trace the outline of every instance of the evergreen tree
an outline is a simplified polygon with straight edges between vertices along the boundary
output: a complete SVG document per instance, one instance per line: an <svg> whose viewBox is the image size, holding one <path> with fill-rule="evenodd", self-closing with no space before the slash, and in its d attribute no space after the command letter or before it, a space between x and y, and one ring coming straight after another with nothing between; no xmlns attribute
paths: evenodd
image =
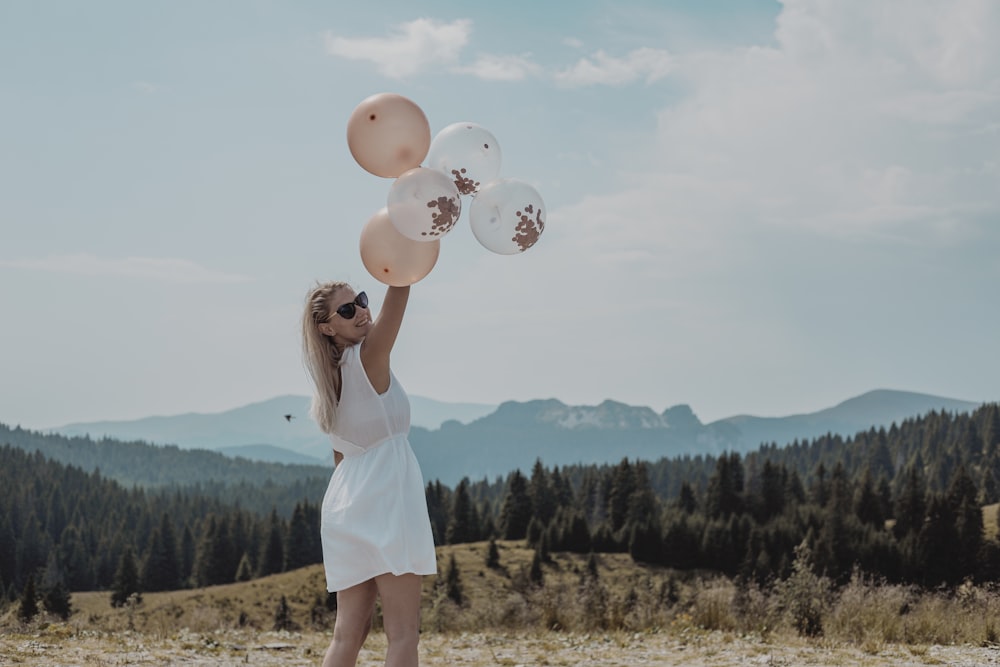
<svg viewBox="0 0 1000 667"><path fill-rule="evenodd" d="M213 513L204 527L197 549L194 567L194 577L197 585L201 587L228 583L232 583L238 563L234 556L228 520L225 516L217 518Z"/></svg>
<svg viewBox="0 0 1000 667"><path fill-rule="evenodd" d="M515 470L509 477L506 494L501 509L499 521L502 539L513 540L525 539L528 524L532 517L532 504L527 489L527 481L519 470Z"/></svg>
<svg viewBox="0 0 1000 667"><path fill-rule="evenodd" d="M188 585L192 581L194 572L194 564L196 545L194 535L189 525L185 524L184 530L182 534L180 557L180 579L183 585Z"/></svg>
<svg viewBox="0 0 1000 667"><path fill-rule="evenodd" d="M649 481L648 468L647 464L643 462L637 462L633 469L634 479L633 490L628 499L626 524L643 524L658 521L660 510L659 503Z"/></svg>
<svg viewBox="0 0 1000 667"><path fill-rule="evenodd" d="M456 604L460 606L464 604L464 594L458 566L453 552L450 556L448 566L446 573L446 596Z"/></svg>
<svg viewBox="0 0 1000 667"><path fill-rule="evenodd" d="M557 506L554 491L551 484L549 476L540 459L536 459L528 487L528 493L532 503L533 515L543 526L547 526L555 514Z"/></svg>
<svg viewBox="0 0 1000 667"><path fill-rule="evenodd" d="M810 498L813 503L820 507L824 507L828 504L830 490L826 467L823 463L819 463L814 472L814 479L810 489Z"/></svg>
<svg viewBox="0 0 1000 667"><path fill-rule="evenodd" d="M425 495L434 538L434 544L439 545L445 543L447 527L449 518L448 506L445 489L438 479L434 482L427 484Z"/></svg>
<svg viewBox="0 0 1000 667"><path fill-rule="evenodd" d="M928 586L957 583L964 574L958 569L961 565L957 531L955 524L955 516L946 497L942 494L934 493L928 503L926 519L916 538L916 563L918 570L922 575L922 583Z"/></svg>
<svg viewBox="0 0 1000 667"><path fill-rule="evenodd" d="M898 540L910 535L917 535L923 526L926 513L926 486L921 473L917 465L913 465L906 472L902 489L896 501L894 509L895 521L893 531Z"/></svg>
<svg viewBox="0 0 1000 667"><path fill-rule="evenodd" d="M609 518L612 531L617 532L623 528L628 518L629 500L635 488L635 476L632 466L626 457L612 471L610 485L606 496L607 514Z"/></svg>
<svg viewBox="0 0 1000 667"><path fill-rule="evenodd" d="M34 575L32 573L28 578L20 598L20 605L18 609L18 618L24 622L30 622L39 612L37 594Z"/></svg>
<svg viewBox="0 0 1000 667"><path fill-rule="evenodd" d="M298 630L298 624L293 620L290 608L288 604L286 596L282 595L275 611L273 627L271 628L275 631L283 631L292 632Z"/></svg>
<svg viewBox="0 0 1000 667"><path fill-rule="evenodd" d="M305 511L301 503L296 503L288 529L288 535L285 545L285 561L284 570L289 571L301 568L314 563L311 559L312 553L313 530L307 521Z"/></svg>
<svg viewBox="0 0 1000 667"><path fill-rule="evenodd" d="M705 507L707 515L711 518L725 518L742 511L743 475L742 464L739 454L733 453L729 455L722 455L716 461L715 472L709 480L705 498Z"/></svg>
<svg viewBox="0 0 1000 667"><path fill-rule="evenodd" d="M537 548L534 553L529 572L529 581L536 586L542 586L544 583L544 573L542 567L542 558L539 550Z"/></svg>
<svg viewBox="0 0 1000 667"><path fill-rule="evenodd" d="M55 552L50 552L43 577L41 592L42 604L46 611L65 621L72 613L71 596L65 584L64 578Z"/></svg>
<svg viewBox="0 0 1000 667"><path fill-rule="evenodd" d="M446 532L446 544L455 544L472 542L478 539L477 522L475 517L473 504L469 494L469 478L462 478L453 494L453 501L451 515Z"/></svg>
<svg viewBox="0 0 1000 667"><path fill-rule="evenodd" d="M272 510L269 530L267 536L267 541L263 549L259 565L259 576L265 576L282 572L285 562L281 523L276 510Z"/></svg>
<svg viewBox="0 0 1000 667"><path fill-rule="evenodd" d="M181 570L176 540L171 520L165 512L161 517L159 525L153 532L151 536L148 549L143 565L141 577L142 587L144 591L160 591L175 590L181 587Z"/></svg>
<svg viewBox="0 0 1000 667"><path fill-rule="evenodd" d="M693 488L687 480L684 480L681 485L677 503L678 507L687 514L693 514L698 508L695 494Z"/></svg>
<svg viewBox="0 0 1000 667"><path fill-rule="evenodd" d="M978 501L979 494L974 483L963 465L957 468L949 485L947 499L952 513L955 518L955 527L957 538L958 561L955 565L963 576L970 576L976 572L979 555L984 540L982 511Z"/></svg>
<svg viewBox="0 0 1000 667"><path fill-rule="evenodd" d="M119 561L118 567L115 573L112 588L111 601L112 607L123 607L132 595L136 596L137 601L141 601L141 593L139 575L134 553L130 545L123 552Z"/></svg>
<svg viewBox="0 0 1000 667"><path fill-rule="evenodd" d="M500 566L500 556L498 547L494 538L491 537L489 541L486 559L485 562L486 566L492 569L498 569Z"/></svg>
<svg viewBox="0 0 1000 667"><path fill-rule="evenodd" d="M854 513L863 524L870 525L874 527L883 528L885 521L885 517L882 512L882 505L874 487L870 470L866 470L860 484L855 494L854 507Z"/></svg>

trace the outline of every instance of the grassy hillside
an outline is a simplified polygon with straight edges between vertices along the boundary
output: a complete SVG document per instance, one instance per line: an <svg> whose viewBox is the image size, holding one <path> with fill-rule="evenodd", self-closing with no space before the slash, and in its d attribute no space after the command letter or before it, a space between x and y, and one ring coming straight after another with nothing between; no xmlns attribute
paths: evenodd
<svg viewBox="0 0 1000 667"><path fill-rule="evenodd" d="M627 554L601 554L596 557L597 577L587 576L588 556L560 552L542 567L543 582L532 583L528 576L534 554L520 542L499 542L500 568L486 568L487 542L439 547L439 576L424 578L422 626L427 633L520 633L553 630L570 633L663 633L687 643L717 631L769 641L790 641L808 628L830 642L841 642L875 653L891 645L996 645L1000 640L1000 592L994 587L964 585L952 592L930 592L858 578L839 590L803 568L788 580L763 587L740 587L726 579L706 573L675 571L635 564ZM160 641L199 635L198 641L211 643L214 635L237 632L263 636L274 629L275 612L285 595L295 630L328 636L335 616L327 607L322 566L317 565L248 582L191 590L146 594L140 605L113 610L107 592L75 593L72 598L75 612L60 632L69 636L118 636L123 632ZM463 599L460 606L447 597L445 575L453 556L459 570ZM0 613L0 635L22 633L27 629L16 621L15 604ZM380 631L380 618L376 615L375 630Z"/></svg>

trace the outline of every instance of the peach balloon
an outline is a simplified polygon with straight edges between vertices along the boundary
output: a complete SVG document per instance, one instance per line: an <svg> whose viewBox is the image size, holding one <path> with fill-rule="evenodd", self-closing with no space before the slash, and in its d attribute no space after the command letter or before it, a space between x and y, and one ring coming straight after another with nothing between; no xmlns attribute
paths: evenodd
<svg viewBox="0 0 1000 667"><path fill-rule="evenodd" d="M425 277L435 265L439 255L440 240L425 242L409 239L398 231L390 219L386 208L382 208L372 216L362 229L360 240L360 250L362 262L370 274L379 281L389 286L407 286L417 282Z"/></svg>
<svg viewBox="0 0 1000 667"><path fill-rule="evenodd" d="M395 93L380 93L364 99L353 111L347 124L347 139L350 152L361 167L374 175L387 178L395 178L410 169L419 166L427 154L431 140L429 123L422 109L409 99Z"/></svg>

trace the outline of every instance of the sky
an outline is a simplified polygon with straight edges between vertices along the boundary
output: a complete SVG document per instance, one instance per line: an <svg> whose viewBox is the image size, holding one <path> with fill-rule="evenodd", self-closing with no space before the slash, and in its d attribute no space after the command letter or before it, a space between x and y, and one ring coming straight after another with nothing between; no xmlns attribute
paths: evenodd
<svg viewBox="0 0 1000 667"><path fill-rule="evenodd" d="M346 280L380 304L385 290L363 267L358 246L361 227L384 204L393 181L364 172L347 149L346 122L359 102L380 91L405 95L423 109L433 134L455 122L475 122L494 134L502 150L501 176L530 182L544 198L548 223L537 245L516 256L493 254L474 240L466 209L429 275L415 285L391 363L409 393L444 401L486 403L554 397L571 405L595 405L607 399L656 409L687 403L704 423L738 414L780 416L815 411L879 387L978 401L1000 400L1000 9L994 0L583 0L573 3L368 2L26 0L0 3L0 422L37 430L77 422L227 410L280 395L312 393L301 356L300 319L306 293L317 281Z"/></svg>

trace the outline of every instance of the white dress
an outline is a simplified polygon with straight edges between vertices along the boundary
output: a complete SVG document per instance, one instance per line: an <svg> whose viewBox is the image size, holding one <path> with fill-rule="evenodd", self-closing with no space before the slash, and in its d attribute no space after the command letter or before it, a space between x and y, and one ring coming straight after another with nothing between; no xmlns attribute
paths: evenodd
<svg viewBox="0 0 1000 667"><path fill-rule="evenodd" d="M342 385L335 430L331 437L334 449L345 456L332 475L322 505L321 536L328 591L335 592L363 582L383 573L436 574L436 557L421 471L407 437L410 425L410 405L406 394L391 371L389 389L383 394L378 394L371 384L360 359L360 344L345 348L341 367Z"/></svg>

